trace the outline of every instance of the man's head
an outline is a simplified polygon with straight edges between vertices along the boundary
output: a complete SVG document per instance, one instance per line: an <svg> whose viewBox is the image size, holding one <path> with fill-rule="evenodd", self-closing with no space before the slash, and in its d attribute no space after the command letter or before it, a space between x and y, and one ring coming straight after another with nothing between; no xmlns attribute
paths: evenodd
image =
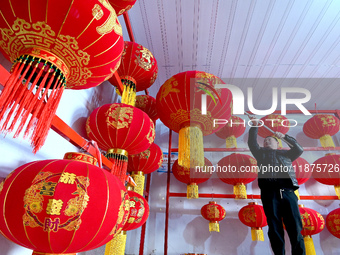
<svg viewBox="0 0 340 255"><path fill-rule="evenodd" d="M265 148L274 149L278 149L279 143L277 138L272 136L269 136L264 139L264 144L263 144Z"/></svg>

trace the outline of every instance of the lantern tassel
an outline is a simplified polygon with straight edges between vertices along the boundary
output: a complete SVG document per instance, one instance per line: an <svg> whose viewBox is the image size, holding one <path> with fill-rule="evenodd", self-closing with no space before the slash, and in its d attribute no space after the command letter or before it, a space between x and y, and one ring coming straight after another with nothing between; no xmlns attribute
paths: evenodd
<svg viewBox="0 0 340 255"><path fill-rule="evenodd" d="M133 190L134 191L140 195L143 196L144 190L145 176L143 172L141 171L136 171L138 172L133 172L131 173L131 177L132 177L136 184L136 185Z"/></svg>
<svg viewBox="0 0 340 255"><path fill-rule="evenodd" d="M323 136L319 138L321 145L324 148L328 148L330 147L334 148L335 146L333 140L331 136L326 134L326 135Z"/></svg>
<svg viewBox="0 0 340 255"><path fill-rule="evenodd" d="M299 192L300 191L296 190L294 192L298 199L299 201L300 199Z"/></svg>
<svg viewBox="0 0 340 255"><path fill-rule="evenodd" d="M306 236L304 236L304 241L306 253L306 255L316 255L315 249L312 237L308 235Z"/></svg>
<svg viewBox="0 0 340 255"><path fill-rule="evenodd" d="M246 186L242 183L236 183L238 184L234 185L234 189L235 199L247 199Z"/></svg>
<svg viewBox="0 0 340 255"><path fill-rule="evenodd" d="M340 185L334 185L334 187L336 194L338 197L339 200L340 198Z"/></svg>
<svg viewBox="0 0 340 255"><path fill-rule="evenodd" d="M111 169L111 173L119 178L124 185L125 185L126 176L127 170L128 158L128 154L126 150L115 148L117 149L109 149L106 155L106 156L113 164L112 168Z"/></svg>
<svg viewBox="0 0 340 255"><path fill-rule="evenodd" d="M210 222L209 223L209 232L220 232L219 225L220 224L216 221L212 221Z"/></svg>
<svg viewBox="0 0 340 255"><path fill-rule="evenodd" d="M123 76L121 80L124 88L122 95L122 97L121 102L128 105L135 106L136 100L136 80L129 76Z"/></svg>
<svg viewBox="0 0 340 255"><path fill-rule="evenodd" d="M237 148L237 141L235 136L233 135L231 136L226 138L226 148Z"/></svg>
<svg viewBox="0 0 340 255"><path fill-rule="evenodd" d="M115 236L112 240L107 243L105 247L105 251L104 255L124 255L125 251L126 243L126 231L121 231L120 233Z"/></svg>
<svg viewBox="0 0 340 255"><path fill-rule="evenodd" d="M187 198L190 199L197 199L199 197L198 190L198 185L195 183L191 183L187 185Z"/></svg>
<svg viewBox="0 0 340 255"><path fill-rule="evenodd" d="M258 228L252 227L251 230L252 241L264 241L264 236L262 228Z"/></svg>

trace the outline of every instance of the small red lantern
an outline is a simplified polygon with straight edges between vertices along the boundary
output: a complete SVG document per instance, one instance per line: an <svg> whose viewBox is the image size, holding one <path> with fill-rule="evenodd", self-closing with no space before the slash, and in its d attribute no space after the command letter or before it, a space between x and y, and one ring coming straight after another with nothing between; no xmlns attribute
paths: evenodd
<svg viewBox="0 0 340 255"><path fill-rule="evenodd" d="M136 102L135 107L140 109L146 113L153 121L155 123L158 118L159 118L156 106L156 99L148 95L139 95L137 96L136 97Z"/></svg>
<svg viewBox="0 0 340 255"><path fill-rule="evenodd" d="M230 155L223 158L219 161L217 165L221 169L216 171L218 176L222 182L233 185L234 189L235 199L246 199L247 197L245 184L251 183L253 181L257 178L257 163L256 159L248 155L238 153L234 153Z"/></svg>
<svg viewBox="0 0 340 255"><path fill-rule="evenodd" d="M121 15L125 12L131 9L134 5L137 0L108 0L109 2L115 10L117 14L117 16Z"/></svg>
<svg viewBox="0 0 340 255"><path fill-rule="evenodd" d="M241 222L247 226L252 228L251 229L252 241L264 241L264 237L262 228L266 226L267 226L267 220L265 215L264 212L263 206L259 205L255 202L251 202L246 206L245 206L239 211L238 216Z"/></svg>
<svg viewBox="0 0 340 255"><path fill-rule="evenodd" d="M309 208L305 208L303 205L299 205L299 208L302 221L303 228L301 232L303 236L306 249L306 255L311 255L315 254L315 250L313 241L311 235L314 235L319 233L324 229L325 225L325 221L321 214L314 210Z"/></svg>
<svg viewBox="0 0 340 255"><path fill-rule="evenodd" d="M237 148L237 143L236 138L240 137L245 131L246 127L245 126L245 121L241 118L237 116L231 116L230 120L228 120L228 123L215 133L219 138L227 140L226 141L226 148Z"/></svg>
<svg viewBox="0 0 340 255"><path fill-rule="evenodd" d="M332 235L340 239L340 208L337 208L329 213L326 218L326 224L327 228Z"/></svg>
<svg viewBox="0 0 340 255"><path fill-rule="evenodd" d="M312 164L314 168L315 169L311 169L313 178L317 181L323 184L328 185L334 185L335 190L336 194L340 200L340 155L338 154L327 154L327 155L317 160Z"/></svg>
<svg viewBox="0 0 340 255"><path fill-rule="evenodd" d="M224 219L226 215L226 211L225 210L222 206L218 204L214 201L210 201L209 204L204 205L201 209L201 214L205 219L209 221L209 231L211 232L216 231L214 232L219 232L219 221L220 221Z"/></svg>
<svg viewBox="0 0 340 255"><path fill-rule="evenodd" d="M309 163L304 159L300 157L294 161L293 160L292 165L295 170L296 178L298 182L298 185L301 185L305 183L312 175L311 167ZM300 198L298 190L295 190L295 193L297 196L299 200Z"/></svg>
<svg viewBox="0 0 340 255"><path fill-rule="evenodd" d="M172 172L175 178L181 182L187 184L187 198L190 199L194 199L199 197L198 190L198 184L202 183L208 180L211 176L211 172L209 168L212 164L206 157L205 159L204 157L205 161L204 167L193 168L189 168L183 167L178 164L178 160L176 160L173 164L172 168Z"/></svg>
<svg viewBox="0 0 340 255"><path fill-rule="evenodd" d="M327 148L331 147L335 147L334 143L331 136L335 135L339 130L340 122L338 118L333 115L323 114L317 114L305 122L305 123L303 127L303 131L305 135L313 139L319 139L322 147Z"/></svg>

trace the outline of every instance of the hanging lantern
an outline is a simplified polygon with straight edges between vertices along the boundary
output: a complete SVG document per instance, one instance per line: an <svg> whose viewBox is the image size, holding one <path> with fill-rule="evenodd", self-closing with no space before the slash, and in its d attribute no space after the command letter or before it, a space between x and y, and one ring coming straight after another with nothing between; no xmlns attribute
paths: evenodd
<svg viewBox="0 0 340 255"><path fill-rule="evenodd" d="M335 190L336 194L340 200L340 173L339 169L340 165L340 155L338 154L330 154L332 155L327 155L317 160L312 164L314 168L312 172L312 175L315 180L323 184L328 185L334 185Z"/></svg>
<svg viewBox="0 0 340 255"><path fill-rule="evenodd" d="M88 118L86 124L86 130L88 137L98 143L99 148L107 152L106 156L113 162L112 173L120 178L122 182L125 182L127 167L128 155L141 153L150 147L154 140L155 136L154 124L146 113L132 106L116 103L114 104L106 104L94 110Z"/></svg>
<svg viewBox="0 0 340 255"><path fill-rule="evenodd" d="M304 159L300 157L293 161L292 163L293 169L295 169L296 178L299 186L305 183L312 175L311 167L309 163ZM295 194L296 194L299 200L300 200L299 191L297 190L299 189L295 190Z"/></svg>
<svg viewBox="0 0 340 255"><path fill-rule="evenodd" d="M172 172L175 178L181 182L187 184L187 198L190 199L194 199L199 197L198 188L198 184L202 183L208 180L211 176L211 172L209 168L213 165L212 164L207 158L203 158L205 159L204 167L194 168L187 168L179 165L178 160L175 161L172 166Z"/></svg>
<svg viewBox="0 0 340 255"><path fill-rule="evenodd" d="M13 63L11 74L5 85L0 97L0 119L2 123L0 127L1 131L7 133L17 129L13 137L17 137L25 128L24 137L30 136L34 153L36 153L44 143L63 92L65 88L76 89L85 89L96 86L111 77L118 67L123 48L122 29L114 9L106 0L90 0L85 3L80 0L75 0L71 2L67 0L55 1L30 1L18 0L16 1L2 1L0 5L1 16L0 21L0 30L2 31L0 39L0 48L3 55Z"/></svg>
<svg viewBox="0 0 340 255"><path fill-rule="evenodd" d="M137 96L136 97L136 102L135 107L140 109L146 113L153 121L155 123L158 118L159 118L156 106L156 99L148 95L139 95Z"/></svg>
<svg viewBox="0 0 340 255"><path fill-rule="evenodd" d="M209 204L204 205L201 209L201 214L205 219L209 221L209 231L212 232L220 232L219 227L219 221L223 220L224 219L226 215L226 211L225 210L222 206L218 204L214 201L210 201Z"/></svg>
<svg viewBox="0 0 340 255"><path fill-rule="evenodd" d="M256 159L250 156L245 154L234 153L221 159L217 164L220 169L219 171L216 171L218 176L222 182L233 185L234 189L235 199L247 199L246 188L245 184L251 183L253 181L257 178L257 163Z"/></svg>
<svg viewBox="0 0 340 255"><path fill-rule="evenodd" d="M215 89L215 84L225 84L220 78L208 73L197 71L188 71L174 75L162 85L156 97L157 105L157 111L161 121L169 128L174 131L179 133L179 153L178 157L179 165L187 168L205 165L204 163L203 136L211 134L223 127L220 125L214 125L214 119L221 119L227 120L231 117L232 105L232 93L227 89ZM201 100L209 95L206 105L206 114L202 114L202 109Z"/></svg>
<svg viewBox="0 0 340 255"><path fill-rule="evenodd" d="M261 119L265 125L275 132L281 132L282 134L286 134L289 130L289 125L290 125L289 121L285 116L277 114L271 114L261 118ZM258 135L264 138L268 137L269 136L274 136L274 134L264 127L259 127L258 130ZM279 148L283 148L281 139L277 138L279 142Z"/></svg>
<svg viewBox="0 0 340 255"><path fill-rule="evenodd" d="M252 241L264 241L264 237L262 228L266 226L267 226L267 220L265 215L264 212L263 206L259 205L255 202L251 202L246 206L245 206L239 211L238 216L241 222L247 226L252 228L251 229Z"/></svg>
<svg viewBox="0 0 340 255"><path fill-rule="evenodd" d="M246 127L245 126L245 121L241 118L237 116L231 116L230 120L228 120L228 123L215 133L219 138L227 140L226 141L226 148L237 148L237 143L236 138L240 137L245 131Z"/></svg>
<svg viewBox="0 0 340 255"><path fill-rule="evenodd" d="M314 210L309 208L305 208L303 205L299 205L300 215L301 215L303 230L302 228L301 234L303 235L306 251L306 255L316 255L313 241L311 235L314 235L319 233L324 229L325 225L325 221L321 214Z"/></svg>
<svg viewBox="0 0 340 255"><path fill-rule="evenodd" d="M155 171L160 168L163 162L163 152L157 144L153 143L148 149L138 154L130 155L128 157L128 161L127 170L131 175L137 185L134 189L134 191L141 195L143 195L144 188L145 174L149 174Z"/></svg>
<svg viewBox="0 0 340 255"><path fill-rule="evenodd" d="M317 114L313 116L313 117L306 121L303 127L303 131L305 135L313 139L319 139L322 147L327 148L334 148L335 146L331 136L335 135L339 130L340 122L338 118L333 115L323 114Z"/></svg>
<svg viewBox="0 0 340 255"><path fill-rule="evenodd" d="M109 2L115 10L117 14L117 16L121 15L125 12L131 9L134 5L136 1L137 0L108 0Z"/></svg>
<svg viewBox="0 0 340 255"><path fill-rule="evenodd" d="M120 231L123 226L117 229L117 224L124 224L127 220L121 206L127 198L127 191L118 178L106 171L87 162L80 162L76 160L43 160L29 163L18 168L11 173L2 184L0 190L0 201L1 209L0 228L3 235L10 240L22 246L34 250L34 254L58 254L62 253L73 254L95 248L104 240L108 241L114 237L115 230Z"/></svg>
<svg viewBox="0 0 340 255"><path fill-rule="evenodd" d="M340 239L340 208L337 208L329 213L326 218L326 224L327 228L332 235Z"/></svg>
<svg viewBox="0 0 340 255"><path fill-rule="evenodd" d="M121 60L121 64L117 71L122 82L124 87L124 90L122 96L122 103L128 104L134 106L135 106L136 92L145 90L151 86L157 78L158 70L157 61L149 50L141 45L134 42L124 41L124 48ZM112 77L109 81L114 85L116 81Z"/></svg>

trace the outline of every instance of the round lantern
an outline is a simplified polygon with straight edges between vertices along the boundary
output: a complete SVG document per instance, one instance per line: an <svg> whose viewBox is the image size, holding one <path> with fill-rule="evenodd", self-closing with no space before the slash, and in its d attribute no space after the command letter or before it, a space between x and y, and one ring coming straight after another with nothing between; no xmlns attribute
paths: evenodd
<svg viewBox="0 0 340 255"><path fill-rule="evenodd" d="M305 183L312 175L311 167L309 163L304 159L300 157L294 161L293 160L292 165L295 170L296 178L298 182L298 185L301 185ZM296 190L295 191L295 195L296 194L299 200L300 200L298 189Z"/></svg>
<svg viewBox="0 0 340 255"><path fill-rule="evenodd" d="M329 213L326 218L326 224L327 228L332 235L338 238L340 238L340 208L337 208Z"/></svg>
<svg viewBox="0 0 340 255"><path fill-rule="evenodd" d="M228 120L228 123L215 133L215 135L222 139L226 139L226 148L237 148L237 143L236 138L240 137L245 131L246 127L245 126L245 121L241 118L237 116L231 116L230 120Z"/></svg>
<svg viewBox="0 0 340 255"><path fill-rule="evenodd" d="M65 88L78 89L84 89L96 86L111 77L118 67L123 48L122 29L114 9L106 0L89 0L85 2L80 0L43 1L30 1L18 0L16 1L1 1L0 6L1 15L0 20L0 49L4 56L10 60L13 64L10 77L6 83L0 97L0 120L2 120L1 130L6 133L16 129L14 137L18 136L25 127L24 137L31 135L32 144L35 153L43 145L63 92Z"/></svg>
<svg viewBox="0 0 340 255"><path fill-rule="evenodd" d="M114 163L113 166L112 173L118 176L124 182L126 175L128 155L141 153L150 147L154 140L155 136L154 124L146 113L132 106L116 103L114 104L106 104L94 110L88 118L86 124L86 130L88 137L98 143L99 148L107 152L107 157Z"/></svg>
<svg viewBox="0 0 340 255"><path fill-rule="evenodd" d="M38 254L45 253L51 254L68 253L77 253L95 248L105 240L109 241L115 234L121 230L116 228L117 224L121 224L128 219L121 216L121 205L127 197L125 188L117 178L108 172L88 163L71 160L43 160L29 163L22 166L13 171L5 180L0 190L0 208L1 214L0 225L1 233L10 240L20 245L33 250Z"/></svg>
<svg viewBox="0 0 340 255"><path fill-rule="evenodd" d="M215 119L222 119L227 120L231 117L232 105L232 93L227 89L215 89L215 84L225 84L220 78L208 73L197 71L188 71L174 75L162 85L156 97L158 114L162 122L169 128L174 131L179 133L179 156L178 154L179 165L189 168L204 165L203 135L209 135L223 127L214 123ZM207 110L202 113L202 108Z"/></svg>
<svg viewBox="0 0 340 255"><path fill-rule="evenodd" d="M136 1L137 0L123 0L125 1L119 0L108 0L109 2L115 10L118 16L121 15L125 12L131 9L134 5Z"/></svg>
<svg viewBox="0 0 340 255"><path fill-rule="evenodd" d="M212 164L207 158L203 158L205 159L204 167L191 168L187 168L179 165L178 160L175 161L172 166L172 172L175 178L181 182L187 184L187 198L190 199L194 199L199 197L198 188L198 184L202 183L208 180L211 176L210 166L212 168Z"/></svg>
<svg viewBox="0 0 340 255"><path fill-rule="evenodd" d="M133 178L137 185L134 189L134 191L143 196L145 175L153 172L160 168L163 162L163 152L157 144L153 143L148 149L138 154L130 155L128 157L128 162L127 171L131 173L132 178Z"/></svg>
<svg viewBox="0 0 340 255"><path fill-rule="evenodd" d="M124 48L121 60L121 63L117 71L122 82L124 87L124 90L122 96L122 102L134 106L136 97L136 91L140 91L144 90L148 88L153 84L157 77L158 71L157 61L149 50L141 45L134 42L126 41L124 43ZM111 78L109 81L113 84L115 84L115 79Z"/></svg>
<svg viewBox="0 0 340 255"><path fill-rule="evenodd" d="M277 114L270 114L260 119L263 121L264 125L268 127L275 132L281 132L282 134L286 134L289 130L289 121L285 116ZM269 136L274 136L274 134L270 131L264 127L259 127L258 131L258 135L264 138L268 137ZM283 148L281 139L277 138L279 142L279 148Z"/></svg>
<svg viewBox="0 0 340 255"><path fill-rule="evenodd" d="M201 209L201 214L205 219L209 221L209 231L212 232L219 232L219 221L223 220L224 219L226 215L226 211L225 210L222 206L218 204L214 201L210 201L209 204L204 205Z"/></svg>
<svg viewBox="0 0 340 255"><path fill-rule="evenodd" d="M146 113L154 122L159 118L156 106L156 99L148 95L139 95L137 96L136 97L136 102L135 107L140 109Z"/></svg>
<svg viewBox="0 0 340 255"><path fill-rule="evenodd" d="M316 255L313 241L311 235L314 235L319 233L324 229L325 225L325 221L321 214L314 210L309 208L305 208L303 205L299 205L299 208L302 221L302 229L301 234L303 235L306 251L306 255Z"/></svg>
<svg viewBox="0 0 340 255"><path fill-rule="evenodd" d="M246 206L245 206L239 211L238 216L241 222L247 226L252 228L251 229L252 241L264 241L264 237L262 228L266 226L267 226L267 220L265 215L264 212L263 206L259 205L255 202L251 202Z"/></svg>
<svg viewBox="0 0 340 255"><path fill-rule="evenodd" d="M340 155L338 154L329 154L325 156L321 158L320 158L313 163L314 168L312 172L312 175L315 180L323 184L328 185L334 185L335 190L336 194L340 200Z"/></svg>
<svg viewBox="0 0 340 255"><path fill-rule="evenodd" d="M253 181L257 178L257 163L256 159L250 156L245 154L234 153L221 159L217 164L220 169L216 171L218 176L222 182L233 185L234 189L235 199L246 199L247 197L245 184L251 183Z"/></svg>
<svg viewBox="0 0 340 255"><path fill-rule="evenodd" d="M331 147L335 147L334 143L331 136L335 135L339 130L340 122L338 118L333 115L323 114L316 114L311 118L304 123L303 130L304 134L309 137L313 139L319 139L322 147L326 148Z"/></svg>

